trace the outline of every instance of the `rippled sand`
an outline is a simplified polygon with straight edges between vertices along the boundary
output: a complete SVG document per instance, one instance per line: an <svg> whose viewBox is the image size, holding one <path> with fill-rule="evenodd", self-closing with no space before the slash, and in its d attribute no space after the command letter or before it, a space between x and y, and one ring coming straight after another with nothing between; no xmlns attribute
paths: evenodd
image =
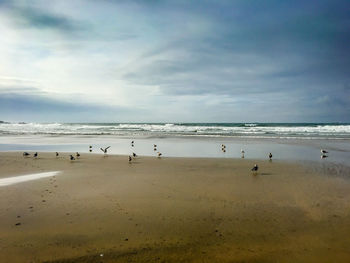
<svg viewBox="0 0 350 263"><path fill-rule="evenodd" d="M258 175L253 175L250 170L255 162L251 160L231 159L149 158L141 157L129 164L126 156L83 155L78 161L70 162L67 153L56 159L54 153L40 154L38 160L22 157L21 153L0 153L0 178L52 171L61 171L61 175L0 187L0 243L1 261L6 262L350 262L350 176L347 169L338 169L328 177L329 167L303 167L297 164L272 161L256 161L260 168Z"/></svg>

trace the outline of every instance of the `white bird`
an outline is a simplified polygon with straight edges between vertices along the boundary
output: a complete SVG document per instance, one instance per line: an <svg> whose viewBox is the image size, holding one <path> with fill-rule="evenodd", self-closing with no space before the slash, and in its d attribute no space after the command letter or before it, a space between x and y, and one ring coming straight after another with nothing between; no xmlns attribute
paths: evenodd
<svg viewBox="0 0 350 263"><path fill-rule="evenodd" d="M328 151L321 149L321 153L324 154L328 153Z"/></svg>

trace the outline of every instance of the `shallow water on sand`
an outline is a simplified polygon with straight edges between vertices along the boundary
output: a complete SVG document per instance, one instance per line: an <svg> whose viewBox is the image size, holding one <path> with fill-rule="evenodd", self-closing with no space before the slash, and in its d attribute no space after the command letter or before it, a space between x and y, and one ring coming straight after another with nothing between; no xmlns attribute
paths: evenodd
<svg viewBox="0 0 350 263"><path fill-rule="evenodd" d="M255 139L203 137L199 138L189 137L146 137L131 138L108 136L48 136L34 135L32 136L6 136L0 137L0 151L20 151L69 152L74 152L89 153L89 146L92 145L92 152L102 154L101 148L109 146L108 153L113 154L131 155L134 152L139 155L148 156L156 156L157 152L161 152L163 156L174 157L199 157L222 158L241 158L241 148L245 151L245 159L267 159L270 152L273 154L273 159L281 160L302 161L309 161L328 162L346 164L350 158L350 140L329 140L287 139ZM320 149L326 149L329 153L327 158L321 159ZM225 151L222 151L222 143L226 146ZM132 140L134 141L134 146L130 145ZM157 145L155 150L153 144Z"/></svg>
<svg viewBox="0 0 350 263"><path fill-rule="evenodd" d="M40 179L42 178L54 176L60 173L59 171L53 171L51 172L36 173L32 174L18 176L3 178L0 179L0 187L5 186L7 186L15 184L24 182L29 181Z"/></svg>

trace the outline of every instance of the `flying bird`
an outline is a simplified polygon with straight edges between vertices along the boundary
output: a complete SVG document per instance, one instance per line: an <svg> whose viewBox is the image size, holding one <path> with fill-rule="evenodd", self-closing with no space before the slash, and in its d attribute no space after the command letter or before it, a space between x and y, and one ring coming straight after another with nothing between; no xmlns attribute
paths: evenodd
<svg viewBox="0 0 350 263"><path fill-rule="evenodd" d="M109 147L104 148L106 149L100 148L102 152L103 150L104 154L107 154L107 150L112 146L107 146Z"/></svg>

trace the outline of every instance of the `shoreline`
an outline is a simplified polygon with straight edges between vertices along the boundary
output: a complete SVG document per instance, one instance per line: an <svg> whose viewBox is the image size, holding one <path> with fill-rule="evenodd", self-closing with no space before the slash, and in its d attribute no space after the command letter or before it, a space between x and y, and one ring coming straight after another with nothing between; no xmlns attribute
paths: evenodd
<svg viewBox="0 0 350 263"><path fill-rule="evenodd" d="M0 247L4 261L17 263L25 261L44 262L124 262L182 262L277 262L348 262L350 258L350 236L350 182L348 178L325 176L314 170L296 163L281 161L256 160L260 168L256 176L250 170L255 161L250 159L208 158L170 158L139 157L129 165L126 155L114 155L84 154L75 162L70 162L66 156L56 159L52 153L39 153L39 159L25 158L19 152L4 153L0 152L0 175L4 176L49 171L61 171L60 175L4 187L0 190Z"/></svg>

